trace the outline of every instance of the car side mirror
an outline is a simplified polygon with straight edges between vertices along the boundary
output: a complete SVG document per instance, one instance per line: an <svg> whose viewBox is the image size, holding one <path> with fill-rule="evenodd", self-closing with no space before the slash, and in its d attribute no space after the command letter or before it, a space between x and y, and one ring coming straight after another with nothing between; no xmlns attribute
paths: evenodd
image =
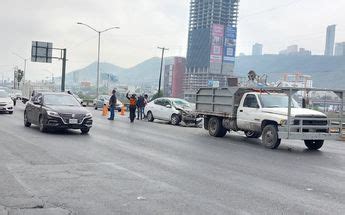
<svg viewBox="0 0 345 215"><path fill-rule="evenodd" d="M34 104L37 105L42 105L41 101L36 101L38 100L34 101Z"/></svg>
<svg viewBox="0 0 345 215"><path fill-rule="evenodd" d="M166 105L166 108L171 108L171 105Z"/></svg>

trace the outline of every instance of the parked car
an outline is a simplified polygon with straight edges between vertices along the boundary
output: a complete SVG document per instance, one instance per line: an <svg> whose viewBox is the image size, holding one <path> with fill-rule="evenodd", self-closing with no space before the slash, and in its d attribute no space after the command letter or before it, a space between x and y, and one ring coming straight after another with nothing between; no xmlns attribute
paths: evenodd
<svg viewBox="0 0 345 215"><path fill-rule="evenodd" d="M97 110L98 108L102 109L105 103L107 105L109 104L110 96L108 95L101 95L100 94L99 99L95 99L93 103L94 105L94 109ZM123 103L119 100L117 98L117 103L115 107L115 111L116 110L119 112L121 112L121 107L122 109Z"/></svg>
<svg viewBox="0 0 345 215"><path fill-rule="evenodd" d="M83 134L88 133L93 124L92 115L86 108L82 107L80 103L71 95L66 93L61 93L48 92L44 93L37 93L27 104L24 113L24 125L29 128L33 124L38 125L41 132L45 132L49 129L80 129Z"/></svg>
<svg viewBox="0 0 345 215"><path fill-rule="evenodd" d="M187 124L192 123L196 124L198 123L195 113L194 115L193 105L187 101L182 99L174 98L158 98L148 103L145 109L145 115L147 115L148 121L152 122L156 119L167 121L174 125L178 125L182 122Z"/></svg>
<svg viewBox="0 0 345 215"><path fill-rule="evenodd" d="M6 112L10 114L13 114L14 108L14 102L12 98L10 97L9 93L4 90L0 90L0 112Z"/></svg>

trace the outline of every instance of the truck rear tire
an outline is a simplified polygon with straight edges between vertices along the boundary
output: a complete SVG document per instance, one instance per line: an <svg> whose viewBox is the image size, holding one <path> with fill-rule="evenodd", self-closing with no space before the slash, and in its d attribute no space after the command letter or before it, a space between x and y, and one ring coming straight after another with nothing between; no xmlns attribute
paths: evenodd
<svg viewBox="0 0 345 215"><path fill-rule="evenodd" d="M224 137L226 135L227 131L222 125L222 122L220 118L216 117L213 117L209 119L208 129L211 136L218 137Z"/></svg>
<svg viewBox="0 0 345 215"><path fill-rule="evenodd" d="M320 149L323 145L324 144L324 140L304 140L306 147L310 150L316 150Z"/></svg>
<svg viewBox="0 0 345 215"><path fill-rule="evenodd" d="M262 143L265 147L270 149L274 149L278 148L281 142L281 138L280 140L278 134L278 129L276 125L269 124L264 127L262 134Z"/></svg>
<svg viewBox="0 0 345 215"><path fill-rule="evenodd" d="M254 138L252 139L256 138L259 138L261 135L261 133L252 131L246 131L244 132L247 138Z"/></svg>

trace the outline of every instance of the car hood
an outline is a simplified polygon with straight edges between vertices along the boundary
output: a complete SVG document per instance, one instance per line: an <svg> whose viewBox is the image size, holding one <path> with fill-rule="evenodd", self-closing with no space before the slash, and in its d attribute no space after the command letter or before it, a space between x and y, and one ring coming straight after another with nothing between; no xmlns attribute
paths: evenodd
<svg viewBox="0 0 345 215"><path fill-rule="evenodd" d="M56 111L54 112L65 114L86 114L90 112L85 108L84 107L72 106L48 106L46 107L50 109L48 110Z"/></svg>
<svg viewBox="0 0 345 215"><path fill-rule="evenodd" d="M301 117L327 117L325 114L318 111L302 108L291 108L291 116L296 117L296 116ZM288 115L288 108L264 108L263 107L262 112L274 114L286 116Z"/></svg>
<svg viewBox="0 0 345 215"><path fill-rule="evenodd" d="M5 97L7 98L0 98L0 103L8 103L12 100L11 99L10 97Z"/></svg>

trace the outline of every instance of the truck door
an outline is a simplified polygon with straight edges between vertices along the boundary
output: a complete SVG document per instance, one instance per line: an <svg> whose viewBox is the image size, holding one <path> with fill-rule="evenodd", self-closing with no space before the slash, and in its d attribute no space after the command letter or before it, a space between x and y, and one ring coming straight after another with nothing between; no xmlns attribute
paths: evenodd
<svg viewBox="0 0 345 215"><path fill-rule="evenodd" d="M260 108L258 100L256 95L254 94L247 94L243 102L238 109L237 118L237 123L239 128L246 131L260 131L261 129L261 121L259 115L260 113L259 108Z"/></svg>

